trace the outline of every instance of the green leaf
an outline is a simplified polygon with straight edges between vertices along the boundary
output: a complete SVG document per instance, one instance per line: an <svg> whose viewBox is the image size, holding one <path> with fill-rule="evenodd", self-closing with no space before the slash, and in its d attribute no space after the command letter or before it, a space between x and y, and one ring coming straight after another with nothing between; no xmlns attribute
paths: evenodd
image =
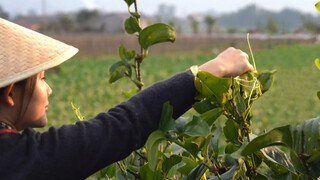
<svg viewBox="0 0 320 180"><path fill-rule="evenodd" d="M315 60L315 64L320 71L320 59L318 58L316 59Z"/></svg>
<svg viewBox="0 0 320 180"><path fill-rule="evenodd" d="M287 155L278 148L273 146L274 147L270 147L264 148L260 150L264 156L269 161L264 161L270 168L274 173L278 175L286 173L289 171L295 173L295 169Z"/></svg>
<svg viewBox="0 0 320 180"><path fill-rule="evenodd" d="M192 137L199 136L208 136L210 132L210 129L207 123L199 117L195 116L194 115L192 121L186 124L184 133L190 136L194 136Z"/></svg>
<svg viewBox="0 0 320 180"><path fill-rule="evenodd" d="M318 99L320 100L320 91L318 91L317 94Z"/></svg>
<svg viewBox="0 0 320 180"><path fill-rule="evenodd" d="M128 7L129 7L133 4L134 0L123 0L127 3Z"/></svg>
<svg viewBox="0 0 320 180"><path fill-rule="evenodd" d="M225 153L230 154L236 152L238 150L239 150L240 147L235 145L235 144L229 142L225 148Z"/></svg>
<svg viewBox="0 0 320 180"><path fill-rule="evenodd" d="M81 121L85 119L85 117L81 114L80 107L78 108L71 102L72 109L75 115L79 121Z"/></svg>
<svg viewBox="0 0 320 180"><path fill-rule="evenodd" d="M180 134L184 132L184 128L186 124L189 119L188 117L179 117L179 118L175 120L175 128L176 132Z"/></svg>
<svg viewBox="0 0 320 180"><path fill-rule="evenodd" d="M257 77L260 83L261 87L262 94L263 93L264 93L269 90L273 83L274 79L274 73L277 71L262 71L258 73L258 77Z"/></svg>
<svg viewBox="0 0 320 180"><path fill-rule="evenodd" d="M239 140L239 134L238 130L239 128L237 124L231 119L228 119L226 122L224 127L223 130L225 136L228 140L229 141L234 144L239 145L241 145L241 142Z"/></svg>
<svg viewBox="0 0 320 180"><path fill-rule="evenodd" d="M189 140L188 138L184 144L183 143L183 148L187 150L187 152L189 152L193 157L197 157L198 154L200 150L199 145L194 142L193 141L194 138L189 138Z"/></svg>
<svg viewBox="0 0 320 180"><path fill-rule="evenodd" d="M246 143L242 145L237 149L239 150L237 150L231 154L231 157L234 159L238 159L238 160L244 157L241 155L242 150L244 149L247 144L248 143ZM234 148L236 148L235 146Z"/></svg>
<svg viewBox="0 0 320 180"><path fill-rule="evenodd" d="M306 121L304 124L297 126L290 127L293 135L294 144L293 149L295 153L290 154L295 167L300 172L302 172L310 174L314 177L316 177L320 176L320 163L319 158L317 158L320 147L320 117L312 119Z"/></svg>
<svg viewBox="0 0 320 180"><path fill-rule="evenodd" d="M179 164L177 164L173 166L169 171L167 175L168 180L169 179L173 179L173 178L177 173L179 168Z"/></svg>
<svg viewBox="0 0 320 180"><path fill-rule="evenodd" d="M160 23L159 23L147 27L140 32L139 37L139 42L142 47L147 50L151 46L158 43L165 42L174 42L176 37L176 31L170 26L166 24Z"/></svg>
<svg viewBox="0 0 320 180"><path fill-rule="evenodd" d="M267 180L272 178L267 175L263 174L259 172L258 173L255 177L254 179L257 180Z"/></svg>
<svg viewBox="0 0 320 180"><path fill-rule="evenodd" d="M320 151L318 148L316 151L315 149L313 153L312 151L312 156L308 159L308 163L313 162L315 162L320 161Z"/></svg>
<svg viewBox="0 0 320 180"><path fill-rule="evenodd" d="M212 159L210 158L213 156L213 152L211 146L209 145L213 144L211 142L213 138L213 136L209 136L205 138L203 137L200 138L204 138L204 142L202 144L200 148L202 149L200 150L202 154L202 156L204 156L206 158Z"/></svg>
<svg viewBox="0 0 320 180"><path fill-rule="evenodd" d="M128 60L128 61L134 58L136 54L136 52L134 51L129 51L122 45L121 45L118 50L119 55L122 61L123 60Z"/></svg>
<svg viewBox="0 0 320 180"><path fill-rule="evenodd" d="M116 163L114 163L104 168L96 173L94 174L96 175L100 178L105 178L107 176L110 178L114 177L116 174Z"/></svg>
<svg viewBox="0 0 320 180"><path fill-rule="evenodd" d="M182 162L185 164L180 168L177 170L182 174L186 176L190 173L192 169L194 169L197 165L196 161L188 157L183 156L182 158Z"/></svg>
<svg viewBox="0 0 320 180"><path fill-rule="evenodd" d="M161 171L152 171L150 168L148 162L147 164L141 167L139 171L141 179L144 180L163 180L163 175L162 177Z"/></svg>
<svg viewBox="0 0 320 180"><path fill-rule="evenodd" d="M303 154L312 155L313 152L320 147L320 138L319 140L320 134L320 118L315 118L307 121L301 125L296 126L292 126L290 129L293 135L293 143L294 141L293 147L295 151L299 154Z"/></svg>
<svg viewBox="0 0 320 180"><path fill-rule="evenodd" d="M128 91L122 91L122 94L126 96L128 98L130 98L139 92L139 90L137 89L132 89Z"/></svg>
<svg viewBox="0 0 320 180"><path fill-rule="evenodd" d="M149 164L150 169L153 171L155 171L158 161L158 147L160 143L166 139L165 137L165 133L163 131L159 130L155 131L149 136L149 137L146 143L147 151L147 156Z"/></svg>
<svg viewBox="0 0 320 180"><path fill-rule="evenodd" d="M185 150L184 148L179 145L175 144L177 143L172 143L170 146L172 154L178 155Z"/></svg>
<svg viewBox="0 0 320 180"><path fill-rule="evenodd" d="M245 102L243 98L240 93L241 92L237 93L234 97L235 106L237 107L237 112L238 110L239 114L243 115L243 114L247 109L246 103Z"/></svg>
<svg viewBox="0 0 320 180"><path fill-rule="evenodd" d="M162 110L161 118L159 126L159 129L163 131L168 131L174 129L175 125L175 122L173 118L172 119L173 111L173 107L169 104L171 103L167 102L165 103L164 104Z"/></svg>
<svg viewBox="0 0 320 180"><path fill-rule="evenodd" d="M168 173L172 167L176 165L182 161L182 157L178 155L173 155L171 156L163 162L162 167L162 171L167 174L168 174Z"/></svg>
<svg viewBox="0 0 320 180"><path fill-rule="evenodd" d="M112 83L123 77L128 76L126 77L131 77L131 75L132 73L130 64L127 61L123 60L112 65L110 69L109 70L110 79L109 77L109 83Z"/></svg>
<svg viewBox="0 0 320 180"><path fill-rule="evenodd" d="M309 171L311 176L315 178L319 178L320 176L320 163L319 161L317 162L311 162L307 164L310 166Z"/></svg>
<svg viewBox="0 0 320 180"><path fill-rule="evenodd" d="M216 128L214 131L213 136L210 141L209 148L209 156L210 158L213 154L216 159L217 160L219 153L219 137L222 133L222 129L220 125L217 123L215 124Z"/></svg>
<svg viewBox="0 0 320 180"><path fill-rule="evenodd" d="M320 0L319 2L315 4L315 6L318 12L320 13Z"/></svg>
<svg viewBox="0 0 320 180"><path fill-rule="evenodd" d="M242 152L241 154L244 156L249 155L261 149L269 146L278 145L284 145L287 147L292 147L292 139L290 129L290 125L286 125L286 126L279 127L272 130L263 135L259 136L251 141L245 148Z"/></svg>
<svg viewBox="0 0 320 180"><path fill-rule="evenodd" d="M293 173L288 172L280 175L277 175L273 176L273 179L280 180L292 180L292 175L291 174Z"/></svg>
<svg viewBox="0 0 320 180"><path fill-rule="evenodd" d="M241 157L240 159L238 159L239 166L237 171L234 173L233 178L235 180L241 179L245 179L247 177L246 174L247 170L245 162Z"/></svg>
<svg viewBox="0 0 320 180"><path fill-rule="evenodd" d="M210 110L218 107L217 104L212 104L210 100L206 99L205 100L198 102L193 105L193 108L200 114L202 114Z"/></svg>
<svg viewBox="0 0 320 180"><path fill-rule="evenodd" d="M214 180L229 180L234 179L234 175L235 175L239 168L239 163L237 161L233 160L232 162L233 164L231 168L226 172L222 174L221 174L220 178L216 177L211 178Z"/></svg>
<svg viewBox="0 0 320 180"><path fill-rule="evenodd" d="M199 165L191 171L187 178L187 180L200 180L200 179L204 174L208 168L203 164L201 164Z"/></svg>
<svg viewBox="0 0 320 180"><path fill-rule="evenodd" d="M124 25L126 32L130 34L135 34L133 33L140 32L141 30L141 29L138 22L136 18L131 16L130 18L129 16L129 18L125 20Z"/></svg>
<svg viewBox="0 0 320 180"><path fill-rule="evenodd" d="M306 166L305 168L303 163L294 150L291 149L290 152L290 158L296 170L301 173L307 173Z"/></svg>
<svg viewBox="0 0 320 180"><path fill-rule="evenodd" d="M221 108L215 108L211 110L204 113L200 115L201 118L207 122L210 127L217 119L217 118L221 116L223 112L223 109Z"/></svg>
<svg viewBox="0 0 320 180"><path fill-rule="evenodd" d="M197 76L200 81L200 89L197 89L202 95L211 100L215 102L215 100L217 100L219 104L223 105L224 104L227 102L228 91L232 84L232 80L229 78L219 78L205 71L199 71Z"/></svg>

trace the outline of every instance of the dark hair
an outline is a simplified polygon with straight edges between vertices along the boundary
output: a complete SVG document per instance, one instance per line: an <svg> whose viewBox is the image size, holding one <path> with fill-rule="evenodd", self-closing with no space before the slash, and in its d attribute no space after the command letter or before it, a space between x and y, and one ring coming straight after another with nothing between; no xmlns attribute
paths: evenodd
<svg viewBox="0 0 320 180"><path fill-rule="evenodd" d="M28 78L15 83L14 84L21 87L21 92L22 92L21 97L22 107L23 105L23 104L27 103L27 106L29 104L30 100L33 95L35 86L37 81L36 82L39 73L37 74L32 76ZM21 107L21 110L19 116L20 119L23 118L24 115L26 111L26 108L24 111ZM2 87L4 88L0 88L0 94L2 94L4 90L7 87ZM25 98L27 94L28 96L29 94L29 98L27 99ZM26 105L25 107L27 107Z"/></svg>

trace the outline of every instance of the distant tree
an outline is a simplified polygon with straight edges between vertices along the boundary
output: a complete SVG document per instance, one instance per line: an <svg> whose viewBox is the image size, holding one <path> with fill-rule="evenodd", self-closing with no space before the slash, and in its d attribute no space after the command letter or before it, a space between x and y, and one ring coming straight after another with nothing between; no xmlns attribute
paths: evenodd
<svg viewBox="0 0 320 180"><path fill-rule="evenodd" d="M213 28L216 20L210 15L207 15L205 18L205 22L207 26L207 33L210 34L213 32Z"/></svg>
<svg viewBox="0 0 320 180"><path fill-rule="evenodd" d="M302 19L303 25L301 29L310 33L317 34L319 34L320 32L320 24L315 20L311 20L304 17L300 18Z"/></svg>
<svg viewBox="0 0 320 180"><path fill-rule="evenodd" d="M189 19L191 23L191 27L193 31L194 34L198 34L199 30L199 21L193 16L189 16Z"/></svg>
<svg viewBox="0 0 320 180"><path fill-rule="evenodd" d="M175 8L176 10L175 6L169 6L165 4L160 4L158 7L158 9L156 13L156 18L158 22L163 22L168 23L174 19L175 19Z"/></svg>
<svg viewBox="0 0 320 180"><path fill-rule="evenodd" d="M63 16L61 17L60 17L59 21L61 28L62 31L66 32L70 32L74 30L74 21L71 17L67 16Z"/></svg>
<svg viewBox="0 0 320 180"><path fill-rule="evenodd" d="M61 32L61 25L59 23L51 22L46 24L45 25L40 27L39 30L40 32L45 33L49 33L47 32L53 33L57 33Z"/></svg>
<svg viewBox="0 0 320 180"><path fill-rule="evenodd" d="M278 27L273 17L269 17L267 21L267 25L265 27L266 31L271 34L274 34L278 32L278 30L279 32Z"/></svg>
<svg viewBox="0 0 320 180"><path fill-rule="evenodd" d="M9 19L9 13L5 12L0 5L0 17L4 19Z"/></svg>
<svg viewBox="0 0 320 180"><path fill-rule="evenodd" d="M91 10L83 9L78 12L76 16L77 23L79 24L80 30L81 31L91 31L93 30L90 24L90 22L96 18L98 18L100 13L96 10Z"/></svg>
<svg viewBox="0 0 320 180"><path fill-rule="evenodd" d="M236 27L228 27L227 30L228 35L229 34L233 34L239 31L238 30Z"/></svg>

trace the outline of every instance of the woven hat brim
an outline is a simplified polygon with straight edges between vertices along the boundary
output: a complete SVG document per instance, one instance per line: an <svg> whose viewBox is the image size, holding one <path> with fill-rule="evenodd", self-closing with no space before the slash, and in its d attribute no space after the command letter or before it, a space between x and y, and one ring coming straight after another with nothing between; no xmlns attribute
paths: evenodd
<svg viewBox="0 0 320 180"><path fill-rule="evenodd" d="M4 87L22 80L32 76L40 72L51 68L56 66L69 59L78 52L78 49L74 47L32 30L26 28L6 20L0 18L0 88Z"/></svg>
<svg viewBox="0 0 320 180"><path fill-rule="evenodd" d="M56 57L51 60L34 67L25 71L20 72L5 79L0 81L0 88L5 87L13 83L18 82L22 80L30 77L38 73L54 67L59 65L69 59L73 56L79 51L78 49L71 46L70 45L70 49L69 49L60 55Z"/></svg>

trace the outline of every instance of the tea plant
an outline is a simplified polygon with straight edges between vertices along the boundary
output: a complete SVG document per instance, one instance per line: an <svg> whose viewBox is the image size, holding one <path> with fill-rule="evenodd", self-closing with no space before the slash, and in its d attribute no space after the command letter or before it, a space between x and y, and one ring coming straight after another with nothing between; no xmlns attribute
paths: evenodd
<svg viewBox="0 0 320 180"><path fill-rule="evenodd" d="M317 179L320 175L320 118L315 118L297 126L287 125L275 128L268 132L258 136L252 133L251 126L253 122L251 111L254 102L270 89L273 82L275 71L257 71L248 37L248 43L255 69L255 72L249 72L237 77L227 78L218 78L207 72L199 71L196 65L190 68L195 78L195 86L198 92L197 98L199 101L193 107L199 114L188 118L181 117L176 120L172 119L173 109L169 103L164 103L159 129L150 135L145 147L134 153L124 160L111 165L96 174L97 178L128 179L185 179L190 180L211 178L212 179ZM163 24L154 24L142 30L139 24L140 15L137 9L137 2L133 0L125 0L128 6L131 17L125 21L125 29L129 34L137 33L141 50L139 55L134 51L129 51L121 45L119 49L120 60L110 68L110 78L108 82L112 83L123 77L129 77L140 90L143 85L141 78L141 64L148 53L149 47L157 42L174 41L175 31L170 26ZM227 120L222 125L217 120L222 116ZM136 78L132 78L132 67L135 68ZM134 3L136 12L131 12L130 7ZM320 60L316 59L315 63L320 68ZM320 9L318 2L315 6ZM133 58L135 63L130 63ZM320 91L318 95L320 100ZM278 146L282 146L281 150Z"/></svg>
<svg viewBox="0 0 320 180"><path fill-rule="evenodd" d="M125 31L130 34L137 34L139 44L141 47L140 53L136 53L135 51L128 51L123 45L119 47L119 55L122 60L118 62L111 66L109 70L109 76L110 74L109 82L112 83L123 77L128 77L138 88L138 90L141 90L144 84L143 85L141 74L141 66L143 61L148 55L149 49L152 45L164 42L174 42L176 37L176 33L175 29L170 26L166 24L160 23L154 24L142 29L140 25L140 19L141 15L138 10L137 5L137 0L125 0L128 6L128 10L131 15L124 23ZM136 69L135 70L135 78L132 78L132 68ZM130 8L133 3L134 5L135 12L131 12ZM125 92L125 95L132 96L132 93L129 92ZM130 63L133 59L135 63Z"/></svg>
<svg viewBox="0 0 320 180"><path fill-rule="evenodd" d="M128 11L131 16L125 20L124 25L125 31L130 34L136 34L138 38L138 42L140 46L140 52L138 53L133 50L131 51L127 50L122 44L119 48L119 55L121 60L112 65L109 70L109 83L113 83L122 78L125 77L129 78L137 87L139 89L133 89L129 91L122 93L128 97L132 96L136 93L141 90L144 85L141 74L141 66L144 60L149 54L149 49L152 45L164 42L174 42L176 37L176 33L175 29L168 25L163 23L159 23L151 25L142 29L140 22L141 15L138 10L137 0L124 0L128 7ZM138 178L139 176L137 172L138 167L146 163L147 159L145 155L145 148L140 150L136 151L130 156L123 161L118 162L111 165L101 171L97 172L96 175L98 178L109 177L125 178L126 179ZM130 8L133 4L135 11L132 13ZM133 71L134 68L135 77L132 77ZM121 172L117 176L116 172ZM75 114L79 114L78 112Z"/></svg>

